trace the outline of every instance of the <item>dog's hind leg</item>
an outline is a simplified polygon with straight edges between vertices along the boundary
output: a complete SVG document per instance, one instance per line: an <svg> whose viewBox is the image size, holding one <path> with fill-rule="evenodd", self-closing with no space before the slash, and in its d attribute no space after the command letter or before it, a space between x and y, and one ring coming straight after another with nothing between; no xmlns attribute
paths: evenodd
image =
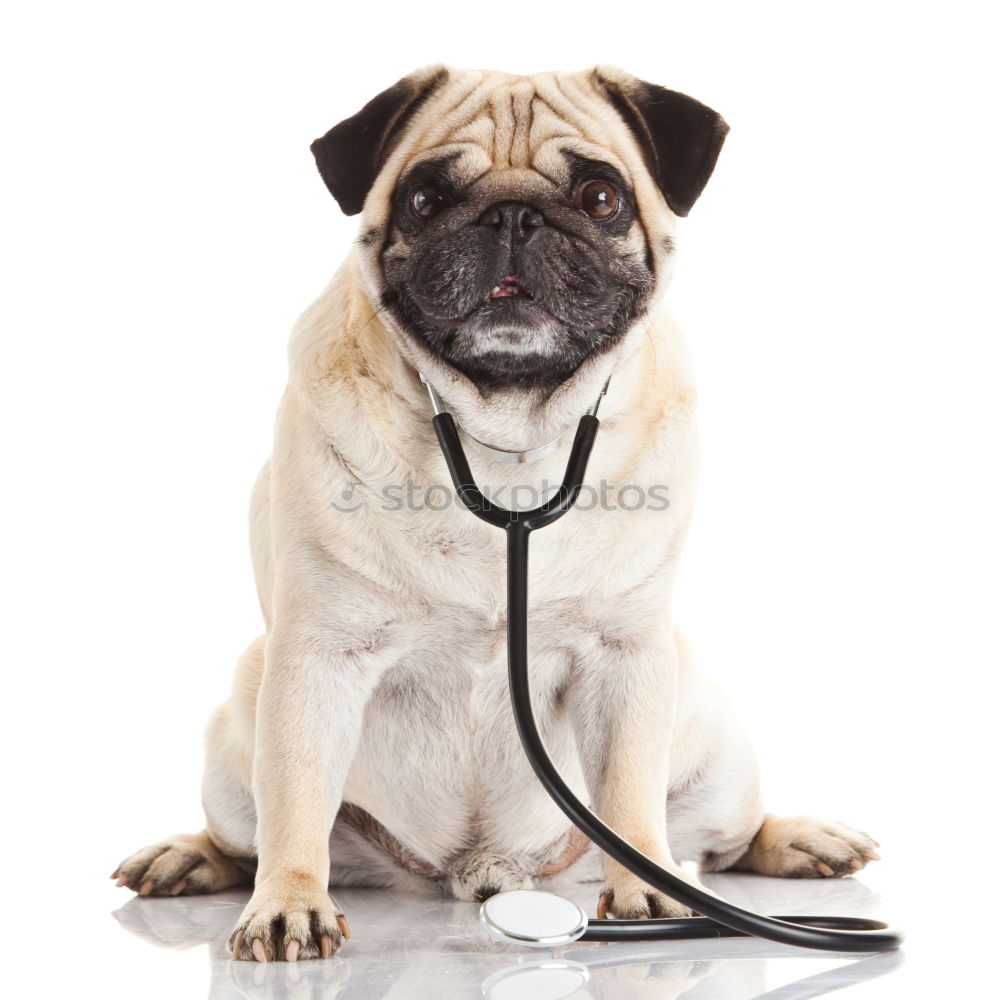
<svg viewBox="0 0 1000 1000"><path fill-rule="evenodd" d="M219 850L206 832L195 834L179 834L145 848L123 861L112 875L120 885L125 885L140 895L168 896L204 894L251 883L253 874Z"/></svg>
<svg viewBox="0 0 1000 1000"><path fill-rule="evenodd" d="M849 875L862 869L870 860L877 860L876 844L868 835L841 824L805 817L780 817L765 813L759 787L758 767L751 745L725 696L703 677L692 684L693 708L687 721L679 726L680 745L694 749L672 777L667 810L670 839L679 860L696 860L704 871L744 871L785 878L815 878Z"/></svg>
<svg viewBox="0 0 1000 1000"><path fill-rule="evenodd" d="M239 662L230 699L216 710L207 727L202 799L207 819L206 830L196 834L179 834L142 849L121 863L112 877L142 895L188 895L214 892L240 885L251 885L256 865L254 841L257 816L251 787L253 739L256 694L263 666L263 637L251 644Z"/></svg>
<svg viewBox="0 0 1000 1000"><path fill-rule="evenodd" d="M870 836L843 824L809 817L780 817L768 814L764 819L745 852L725 867L729 870L744 871L784 878L814 878L850 875L862 869L869 861L880 859L875 849L878 845Z"/></svg>
<svg viewBox="0 0 1000 1000"><path fill-rule="evenodd" d="M230 698L213 713L206 732L206 753L201 796L207 819L206 829L198 834L178 834L139 851L121 863L111 877L142 895L188 895L214 892L237 886L252 886L257 865L255 840L257 817L252 788L252 771L257 694L263 669L264 636L249 646L238 665ZM426 889L443 877L426 866L386 847L386 831L373 835L376 824L354 807L345 806L331 833L331 885L357 885Z"/></svg>
<svg viewBox="0 0 1000 1000"><path fill-rule="evenodd" d="M704 872L745 871L770 876L792 878L815 878L849 875L862 869L870 860L877 860L876 843L867 835L844 825L806 817L780 817L765 813L758 787L756 767L748 741L734 724L706 757L696 778L682 787L672 789L667 812L671 839L680 860L696 860Z"/></svg>

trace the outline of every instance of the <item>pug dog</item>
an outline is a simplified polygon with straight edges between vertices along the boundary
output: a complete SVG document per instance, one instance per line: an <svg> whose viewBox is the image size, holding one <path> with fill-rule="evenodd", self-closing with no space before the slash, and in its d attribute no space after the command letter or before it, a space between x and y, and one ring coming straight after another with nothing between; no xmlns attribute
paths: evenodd
<svg viewBox="0 0 1000 1000"><path fill-rule="evenodd" d="M422 378L432 385L461 426L479 482L500 502L516 494L536 500L561 477L577 420L608 387L588 475L594 497L537 537L531 562L529 651L535 708L548 749L569 783L613 829L678 877L694 880L682 863L788 878L850 875L878 856L870 836L838 823L765 814L753 753L723 695L697 671L670 614L671 590L693 504L698 465L694 391L688 352L663 303L674 265L679 228L710 178L729 128L719 114L696 100L602 64L586 71L517 75L433 65L408 75L312 144L319 173L344 213L361 216L360 233L342 266L292 332L289 382L278 412L273 452L252 493L250 541L265 632L243 653L229 698L209 723L203 789L206 829L170 837L127 858L111 876L141 895L197 894L253 883L253 893L229 941L233 957L260 961L329 958L350 933L330 886L430 887L473 902L505 890L539 885L596 853L537 784L519 744L508 701L505 667L505 536L455 503ZM681 916L689 911L615 863L605 861L596 912L621 918ZM538 462L508 461L537 451Z"/></svg>

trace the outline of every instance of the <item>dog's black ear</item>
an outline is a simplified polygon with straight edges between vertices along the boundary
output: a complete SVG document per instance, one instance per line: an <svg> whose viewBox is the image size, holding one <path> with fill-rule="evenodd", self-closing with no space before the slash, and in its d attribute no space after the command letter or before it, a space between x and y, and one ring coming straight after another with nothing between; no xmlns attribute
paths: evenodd
<svg viewBox="0 0 1000 1000"><path fill-rule="evenodd" d="M610 67L595 68L595 77L642 147L651 174L657 182L670 209L678 216L686 216L706 185L713 171L729 127L719 114L691 97L636 78Z"/></svg>
<svg viewBox="0 0 1000 1000"><path fill-rule="evenodd" d="M433 65L403 78L368 102L358 113L336 125L323 136L312 143L310 148L315 158L321 177L345 214L354 215L361 212L367 194L405 124L425 100L446 81L448 73L443 65Z"/></svg>

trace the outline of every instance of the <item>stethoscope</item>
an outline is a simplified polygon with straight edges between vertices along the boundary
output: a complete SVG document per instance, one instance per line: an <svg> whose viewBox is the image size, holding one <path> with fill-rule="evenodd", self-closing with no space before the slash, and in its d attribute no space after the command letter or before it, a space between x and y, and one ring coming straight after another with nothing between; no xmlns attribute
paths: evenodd
<svg viewBox="0 0 1000 1000"><path fill-rule="evenodd" d="M530 947L553 948L575 941L638 941L750 936L813 949L853 953L884 952L899 948L904 934L882 922L861 918L822 916L765 916L737 907L669 873L617 834L576 797L556 769L541 739L531 704L527 659L528 553L530 532L552 524L568 512L577 500L599 426L597 412L607 387L606 382L595 404L580 418L561 485L553 496L531 511L511 511L493 504L478 488L466 458L454 419L427 378L421 375L432 403L434 428L458 497L473 514L507 533L507 630L509 690L515 721L525 754L544 788L566 816L606 854L655 888L703 915L698 917L637 920L604 919L591 922L579 905L552 893L535 890L517 890L495 894L481 905L480 920L493 935ZM523 462L554 450L557 441L530 452L504 452L476 442L503 461Z"/></svg>

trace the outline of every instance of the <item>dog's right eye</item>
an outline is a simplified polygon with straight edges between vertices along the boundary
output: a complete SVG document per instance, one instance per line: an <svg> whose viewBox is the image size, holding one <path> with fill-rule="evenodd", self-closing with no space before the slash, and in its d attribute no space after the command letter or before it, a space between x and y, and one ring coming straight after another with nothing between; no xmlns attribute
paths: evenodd
<svg viewBox="0 0 1000 1000"><path fill-rule="evenodd" d="M432 187L423 187L415 190L411 196L410 203L412 211L421 219L426 221L435 217L446 206L446 199L438 190Z"/></svg>

